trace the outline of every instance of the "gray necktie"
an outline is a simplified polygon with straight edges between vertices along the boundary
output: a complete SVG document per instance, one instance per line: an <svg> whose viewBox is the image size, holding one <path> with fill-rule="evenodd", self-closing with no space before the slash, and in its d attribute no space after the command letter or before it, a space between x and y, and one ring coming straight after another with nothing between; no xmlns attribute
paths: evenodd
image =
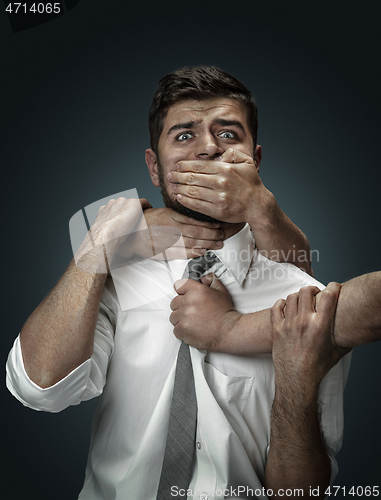
<svg viewBox="0 0 381 500"><path fill-rule="evenodd" d="M182 340L178 354L168 431L165 452L157 496L157 500L169 500L171 496L171 487L176 485L178 489L188 489L191 478L196 431L197 415L197 403L193 371L189 346ZM193 259L189 262L182 278L189 278L200 281L202 275L219 260L213 253L207 253L206 255Z"/></svg>

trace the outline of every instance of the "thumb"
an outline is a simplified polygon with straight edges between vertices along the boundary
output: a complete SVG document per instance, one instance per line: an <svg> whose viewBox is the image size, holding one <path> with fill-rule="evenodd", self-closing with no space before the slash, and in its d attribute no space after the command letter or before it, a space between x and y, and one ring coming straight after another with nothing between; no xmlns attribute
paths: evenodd
<svg viewBox="0 0 381 500"><path fill-rule="evenodd" d="M150 208L152 209L153 208L151 204L144 198L140 198L140 202L143 210L147 210L145 209Z"/></svg>
<svg viewBox="0 0 381 500"><path fill-rule="evenodd" d="M249 161L252 161L252 157L250 155L249 149L246 154L241 151L238 151L232 148L228 148L220 157L216 158L217 160L225 162L234 164L235 163L241 163Z"/></svg>
<svg viewBox="0 0 381 500"><path fill-rule="evenodd" d="M210 288L227 293L228 293L227 289L226 288L222 283L216 276L214 273L209 273L201 278L201 282L206 285L210 286Z"/></svg>

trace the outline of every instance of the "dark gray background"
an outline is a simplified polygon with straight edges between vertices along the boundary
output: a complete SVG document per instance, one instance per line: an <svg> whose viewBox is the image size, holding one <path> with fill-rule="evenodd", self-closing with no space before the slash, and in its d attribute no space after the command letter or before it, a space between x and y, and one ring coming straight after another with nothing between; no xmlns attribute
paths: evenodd
<svg viewBox="0 0 381 500"><path fill-rule="evenodd" d="M151 185L144 159L144 151L148 144L146 114L159 77L179 67L192 64L216 64L242 80L252 90L258 102L260 117L259 142L263 147L262 178L289 217L307 233L313 250L319 250L319 262L314 259L315 275L321 281L343 281L359 274L380 269L380 73L380 35L381 5L379 1L345 2L269 1L140 1L131 6L127 1L82 0L70 12L47 24L13 34L4 11L0 14L2 215L2 309L1 362L4 367L8 351L27 317L58 280L72 257L67 221L80 208L103 197L134 187L155 206L161 206L160 192ZM6 390L2 381L1 498L35 500L76 498L83 482L93 401L55 415L39 413L22 407ZM335 484L343 486L380 485L380 421L381 395L379 390L381 343L355 349L350 377L345 394L345 441L339 456L340 472Z"/></svg>

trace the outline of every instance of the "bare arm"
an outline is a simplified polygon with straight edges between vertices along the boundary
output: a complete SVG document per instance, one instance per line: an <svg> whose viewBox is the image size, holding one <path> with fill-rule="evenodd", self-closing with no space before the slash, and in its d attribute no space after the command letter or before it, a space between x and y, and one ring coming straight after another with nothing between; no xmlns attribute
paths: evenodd
<svg viewBox="0 0 381 500"><path fill-rule="evenodd" d="M231 148L227 149L222 156L213 161L182 161L178 163L178 170L170 173L168 177L180 203L187 207L223 221L232 223L247 222L251 227L258 249L271 260L293 263L312 275L310 247L307 237L281 210L273 195L264 185L259 176L259 166L261 158L261 148L257 146L254 157Z"/></svg>
<svg viewBox="0 0 381 500"><path fill-rule="evenodd" d="M205 287L198 283L180 281L175 284L179 296L174 299L171 305L173 312L171 316L175 336L198 348L234 354L247 355L272 352L273 342L271 320L271 309L243 315L235 311L228 292L221 282L213 274L202 278L202 283L211 286ZM339 347L346 348L381 340L381 272L375 272L354 278L342 285L337 305L332 342ZM209 322L207 332L203 327L210 317L210 311L213 311L214 322ZM316 307L318 310L322 292L316 292Z"/></svg>
<svg viewBox="0 0 381 500"><path fill-rule="evenodd" d="M297 293L289 295L286 300L279 300L272 309L273 343L273 358L275 370L275 394L272 411L271 422L270 448L265 473L266 487L274 490L275 494L280 489L303 489L305 496L310 497L310 487L319 489L319 498L324 498L324 492L330 483L330 460L326 450L320 426L318 402L318 389L323 378L348 350L335 347L332 341L335 311L341 285L332 282L322 293L318 310L315 309L315 295L319 290L315 287L304 287Z"/></svg>
<svg viewBox="0 0 381 500"><path fill-rule="evenodd" d="M214 249L222 246L223 231L211 223L201 223L184 216L180 216L169 209L152 209L146 200L142 200L145 218L148 227L160 226L158 232L138 231L131 233L141 214L141 205L139 200L119 198L111 201L99 211L97 219L86 238L76 255L77 266L73 260L55 287L30 316L22 329L20 338L25 368L31 380L41 387L49 387L60 380L92 356L94 345L94 335L103 288L107 277L107 267L105 263L105 251L110 265L115 254L123 254L123 258L129 258L134 253L143 258L149 258L156 252L167 249L182 233L185 248L175 247L173 258L179 258L177 251L186 259L202 254L208 249ZM168 226L173 232L166 232L162 226Z"/></svg>
<svg viewBox="0 0 381 500"><path fill-rule="evenodd" d="M362 275L342 284L336 313L334 335L335 341L338 346L345 347L353 347L381 340L381 272L374 272L368 274ZM319 295L317 298L317 307L319 303Z"/></svg>
<svg viewBox="0 0 381 500"><path fill-rule="evenodd" d="M53 385L90 357L93 351L95 329L103 287L107 276L105 255L111 261L119 246L125 239L138 221L142 213L140 200L120 198L116 200L110 200L108 204L100 208L95 222L75 256L76 263L73 261L55 287L31 315L21 330L20 340L25 369L32 381L44 388ZM142 200L142 206L148 206L147 200Z"/></svg>
<svg viewBox="0 0 381 500"><path fill-rule="evenodd" d="M265 476L266 488L274 490L274 497L278 496L278 489L303 489L303 496L309 496L310 486L314 489L319 488L322 499L330 480L330 459L327 453L321 430L318 403L318 390L322 379L328 372L349 350L336 347L333 341L334 317L340 285L332 282L321 294L317 312L315 308L315 296L320 290L315 287L305 287L285 300L278 301L272 309L242 316L234 310L229 295L223 290L221 282L215 278L212 290L201 283L184 280L176 283L179 295L171 303L172 312L171 318L176 336L199 348L238 354L247 354L272 351L275 369L275 394L272 412L270 447ZM203 277L204 284L208 282L213 276ZM211 336L209 332L211 328L217 331ZM203 313L203 307L209 312L206 317ZM200 332L195 341L195 331ZM206 321L209 329L204 329ZM209 307L213 301L214 307Z"/></svg>
<svg viewBox="0 0 381 500"><path fill-rule="evenodd" d="M20 339L24 363L27 374L37 385L44 388L55 384L92 355L94 344L94 334L100 301L107 274L87 273L78 269L73 260L55 287L30 316L22 329Z"/></svg>

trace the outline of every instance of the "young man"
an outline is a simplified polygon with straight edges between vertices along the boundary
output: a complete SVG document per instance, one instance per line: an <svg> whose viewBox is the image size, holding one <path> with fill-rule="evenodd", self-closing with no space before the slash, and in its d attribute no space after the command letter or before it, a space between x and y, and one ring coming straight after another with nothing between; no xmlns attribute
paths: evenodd
<svg viewBox="0 0 381 500"><path fill-rule="evenodd" d="M57 285L27 321L9 357L7 382L10 389L23 403L36 409L59 411L70 405L102 394L95 417L85 483L79 499L141 498L156 499L165 449L179 343L172 332L170 304L175 295L172 283L183 276L187 261L177 259L167 262L151 259L110 271L115 285L123 289L126 300L122 311L111 279L104 273L85 273L71 264ZM271 307L277 299L298 291L303 285L316 285L315 280L293 265L282 276L276 271L284 268L254 252L249 223L259 249L269 252L274 249L285 253L295 245L309 253L307 240L279 209L272 195L263 185L258 175L262 148L256 144L257 114L250 92L236 79L213 67L183 68L163 78L155 95L149 117L151 148L146 151L146 159L153 184L161 187L166 206L184 218L177 222L190 237L188 247L197 228L201 255L211 248L220 261L213 269L227 288L241 313ZM324 345L318 348L308 370L320 373L312 391L301 393L286 403L287 417L277 421L275 438L270 422L276 376L271 355L244 356L190 349L198 408L194 461L188 491L179 490L175 482L166 497L204 498L267 497L264 489L297 488L320 490L320 497L337 471L334 455L340 447L342 436L342 393L350 363L339 360L347 351L333 347L328 351ZM109 261L124 243L118 238L120 226L126 232L134 227L138 216L136 200L117 199L101 208L92 230L92 238L98 248L106 247ZM276 450L294 450L294 444L283 437L292 435L290 424L303 421L297 451L288 462ZM93 269L99 255L95 252L84 252L84 268ZM328 331L332 322L333 300L329 297L323 328ZM292 368L288 362L283 378L284 394L289 394L288 373ZM205 320L205 331L213 327L212 321ZM322 405L321 430L317 402ZM187 175L187 182L181 182L176 176ZM320 380L335 363L334 367L320 385ZM270 272L260 275L264 263Z"/></svg>

